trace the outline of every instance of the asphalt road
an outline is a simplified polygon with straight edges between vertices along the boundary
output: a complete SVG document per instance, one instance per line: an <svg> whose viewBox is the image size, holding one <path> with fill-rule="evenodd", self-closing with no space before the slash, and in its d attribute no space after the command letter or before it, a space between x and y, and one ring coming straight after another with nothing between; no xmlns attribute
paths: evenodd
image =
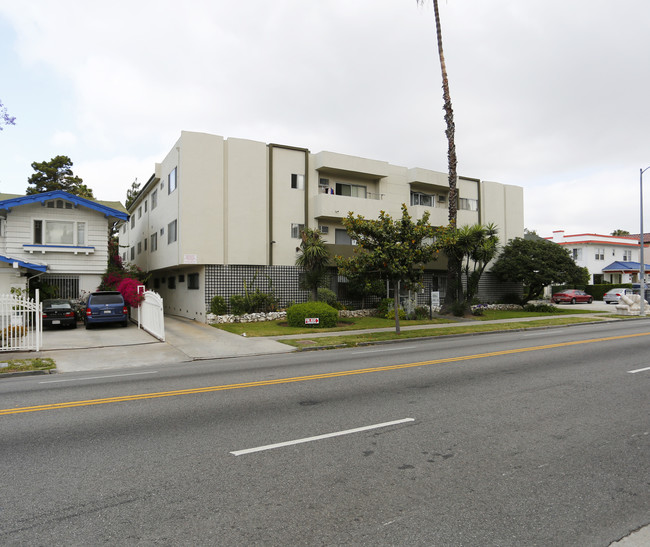
<svg viewBox="0 0 650 547"><path fill-rule="evenodd" d="M225 360L151 368L5 380L0 383L0 545L396 545L607 545L650 523L650 321L641 321L420 341L356 349Z"/></svg>

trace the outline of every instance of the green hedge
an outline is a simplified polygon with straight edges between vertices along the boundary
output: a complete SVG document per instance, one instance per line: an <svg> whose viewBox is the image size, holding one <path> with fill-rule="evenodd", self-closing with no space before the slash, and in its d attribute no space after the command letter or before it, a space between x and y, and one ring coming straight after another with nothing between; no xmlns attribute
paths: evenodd
<svg viewBox="0 0 650 547"><path fill-rule="evenodd" d="M322 302L308 302L306 303L293 305L287 311L287 321L289 326L294 327L329 328L336 327L338 320L338 311L332 307ZM319 318L319 324L305 325L305 318Z"/></svg>

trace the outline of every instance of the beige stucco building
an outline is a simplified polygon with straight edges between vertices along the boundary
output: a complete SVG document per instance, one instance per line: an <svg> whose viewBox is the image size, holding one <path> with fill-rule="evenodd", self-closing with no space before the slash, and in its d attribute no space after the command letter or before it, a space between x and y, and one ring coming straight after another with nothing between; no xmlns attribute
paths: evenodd
<svg viewBox="0 0 650 547"><path fill-rule="evenodd" d="M342 219L351 211L375 219L382 210L395 217L401 216L401 204L406 203L412 216L417 219L427 210L433 225L447 225L449 188L446 174L419 168L408 168L379 161L330 152L313 153L303 148L183 131L179 139L156 169L129 209L130 221L120 230L120 245L123 259L151 272L150 286L164 297L166 312L203 320L211 298L217 294L228 297L253 286L267 292L272 289L282 304L305 300L308 293L297 288L298 272L294 265L302 227L319 228L334 254L349 254L353 246L342 225ZM492 222L498 226L501 242L523 235L523 191L521 187L460 177L457 183L459 198L458 225ZM433 289L443 290L446 263L443 257L424 278Z"/></svg>

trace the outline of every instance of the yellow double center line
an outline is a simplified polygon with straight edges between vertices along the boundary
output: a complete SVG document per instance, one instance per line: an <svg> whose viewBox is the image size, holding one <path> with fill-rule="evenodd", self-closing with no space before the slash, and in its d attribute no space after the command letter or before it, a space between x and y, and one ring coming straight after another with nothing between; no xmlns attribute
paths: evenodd
<svg viewBox="0 0 650 547"><path fill-rule="evenodd" d="M417 367L478 359L551 349L556 348L646 336L650 335L650 332L574 341L538 346L439 359L410 363L319 374L242 383L178 390L112 397L79 401L74 401L16 408L0 409L0 416L5 415L106 404L197 394L247 388L268 386L335 378L371 373L384 372Z"/></svg>

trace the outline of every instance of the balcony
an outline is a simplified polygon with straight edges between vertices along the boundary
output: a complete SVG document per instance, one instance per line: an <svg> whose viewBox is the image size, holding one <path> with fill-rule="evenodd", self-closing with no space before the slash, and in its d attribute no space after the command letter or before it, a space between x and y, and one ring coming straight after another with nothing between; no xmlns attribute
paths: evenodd
<svg viewBox="0 0 650 547"><path fill-rule="evenodd" d="M345 196L328 193L323 192L314 197L314 218L323 219L339 220L346 217L350 211L355 215L361 215L367 218L377 218L381 210L385 210L386 206L382 201L383 194L367 192L365 197L357 197Z"/></svg>

